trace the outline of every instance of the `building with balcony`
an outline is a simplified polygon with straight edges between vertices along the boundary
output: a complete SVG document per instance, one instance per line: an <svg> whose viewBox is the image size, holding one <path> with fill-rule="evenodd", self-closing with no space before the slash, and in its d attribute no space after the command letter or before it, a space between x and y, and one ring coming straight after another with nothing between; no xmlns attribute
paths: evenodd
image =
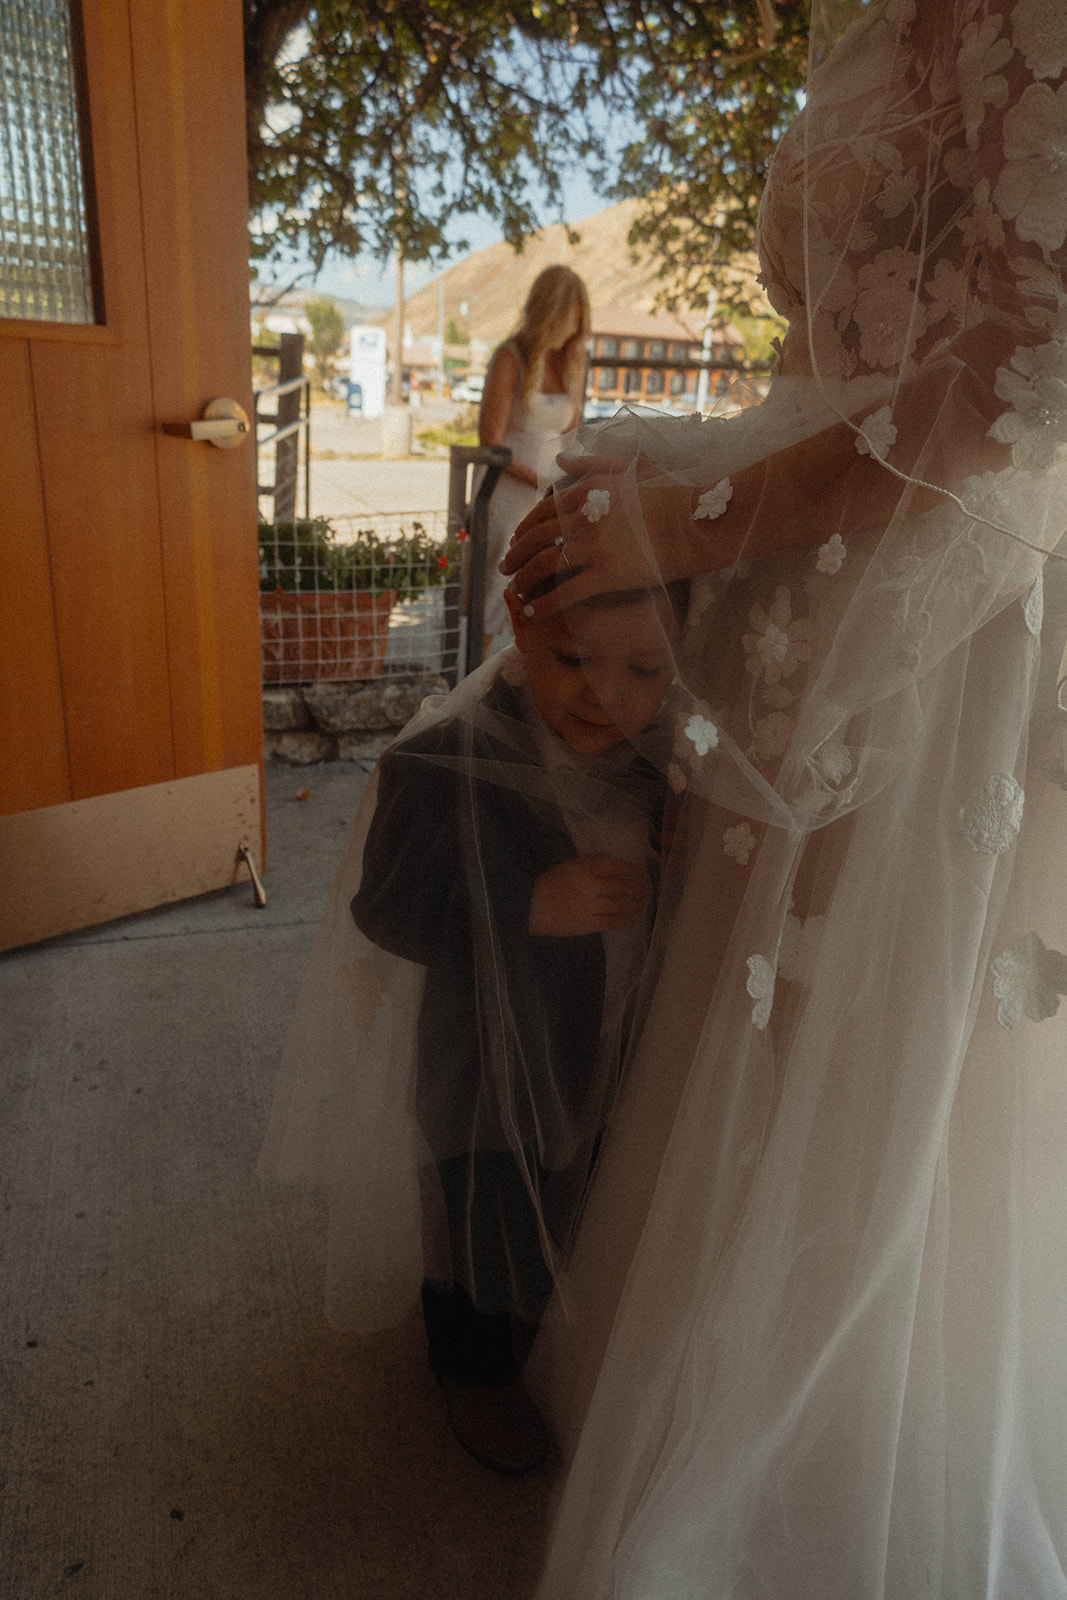
<svg viewBox="0 0 1067 1600"><path fill-rule="evenodd" d="M593 336L587 380L586 415L609 415L622 405L638 405L689 412L697 407L700 366L703 356L703 331L695 322L663 312L655 314L615 307L593 308ZM729 392L739 382L735 364L744 354L743 337L731 324L714 330L710 354L712 361L723 364L709 371L707 394L709 403ZM742 379L742 390L747 394L747 381Z"/></svg>

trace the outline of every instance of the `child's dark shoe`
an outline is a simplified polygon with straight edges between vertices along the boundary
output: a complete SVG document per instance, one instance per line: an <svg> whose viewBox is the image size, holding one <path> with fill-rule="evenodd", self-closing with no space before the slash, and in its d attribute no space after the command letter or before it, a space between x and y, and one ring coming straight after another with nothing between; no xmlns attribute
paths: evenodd
<svg viewBox="0 0 1067 1600"><path fill-rule="evenodd" d="M531 1472L544 1462L552 1442L545 1423L518 1378L504 1385L471 1385L442 1376L439 1380L445 1399L451 1428L457 1440L470 1455L482 1465L502 1475L516 1476Z"/></svg>

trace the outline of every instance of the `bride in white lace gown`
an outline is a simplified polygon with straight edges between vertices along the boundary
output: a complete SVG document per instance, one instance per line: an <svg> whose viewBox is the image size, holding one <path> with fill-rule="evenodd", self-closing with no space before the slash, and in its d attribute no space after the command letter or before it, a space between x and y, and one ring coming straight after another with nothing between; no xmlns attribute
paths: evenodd
<svg viewBox="0 0 1067 1600"><path fill-rule="evenodd" d="M837 0L815 10L809 100L774 161L761 218L760 251L769 294L791 325L768 402L724 424L630 418L597 433L569 486L522 524L507 561L524 596L563 559L569 581L532 605L547 610L591 592L698 574L678 674L693 699L673 774L684 799L661 889L657 941L628 1077L557 1312L543 1330L540 1360L560 1430L575 1446L539 1600L1046 1600L1067 1595L1067 1033L1059 997L1067 991L1067 770L1058 695L1067 593L1060 539L1067 522L1067 11L1060 0Z"/></svg>

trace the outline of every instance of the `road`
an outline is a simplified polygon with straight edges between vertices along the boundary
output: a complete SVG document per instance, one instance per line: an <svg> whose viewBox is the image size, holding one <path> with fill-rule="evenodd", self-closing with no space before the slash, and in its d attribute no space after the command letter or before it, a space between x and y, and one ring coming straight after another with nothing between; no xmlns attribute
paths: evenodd
<svg viewBox="0 0 1067 1600"><path fill-rule="evenodd" d="M449 468L448 456L413 455L404 460L381 459L381 422L349 417L342 406L322 402L313 407L311 425L312 462L311 479L311 514L341 517L357 516L370 512L414 512L446 509ZM412 413L413 431L452 417L455 407L440 407Z"/></svg>

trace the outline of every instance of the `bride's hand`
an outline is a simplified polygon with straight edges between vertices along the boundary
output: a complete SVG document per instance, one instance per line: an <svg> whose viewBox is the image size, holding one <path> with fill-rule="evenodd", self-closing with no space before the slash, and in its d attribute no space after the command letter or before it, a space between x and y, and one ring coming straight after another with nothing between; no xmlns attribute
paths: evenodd
<svg viewBox="0 0 1067 1600"><path fill-rule="evenodd" d="M512 577L511 588L522 598L548 579L559 578L561 584L532 603L532 615L547 614L604 591L649 587L663 580L647 550L642 549L623 507L618 480L629 464L626 460L592 456L574 457L560 456L559 461L572 481L538 503L519 525L498 570Z"/></svg>

